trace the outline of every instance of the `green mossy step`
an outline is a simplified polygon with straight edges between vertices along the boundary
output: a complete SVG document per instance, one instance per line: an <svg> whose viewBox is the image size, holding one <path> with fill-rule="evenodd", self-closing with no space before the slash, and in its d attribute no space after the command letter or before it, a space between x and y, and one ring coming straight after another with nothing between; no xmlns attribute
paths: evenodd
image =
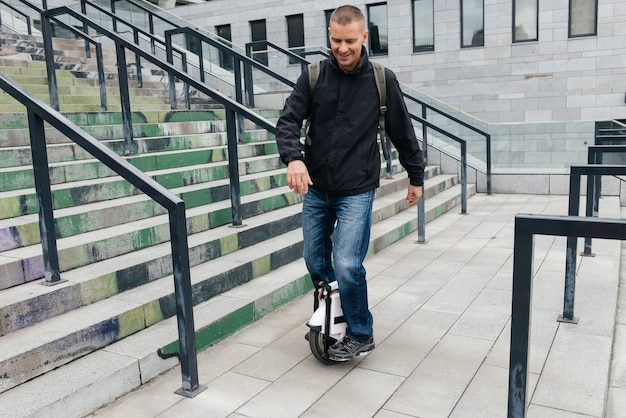
<svg viewBox="0 0 626 418"><path fill-rule="evenodd" d="M258 280L258 286L263 286L264 276L270 281L277 274L284 278L275 286L268 286L274 290L269 298L262 291L263 299L256 308L249 306L251 310L245 316L248 320L242 320L239 316L226 316L218 323L208 324L202 320L197 322L198 345L201 349L221 338L248 321L253 321L256 315L261 316L290 299L310 290L310 281L302 267L298 269L303 274L293 275L294 269L289 270L292 274L286 277L285 272L279 273L280 269L295 263L301 267L301 229L294 229L273 238L264 240L246 250L229 253L213 261L194 266L191 273L194 304L198 306L236 287ZM122 327L115 326L112 333L100 334L110 336L114 342L118 335L128 335L127 329L139 331L175 315L175 297L172 288L170 275L160 280L156 280L128 290L116 300L132 302L132 306L118 304L119 311L111 314L113 324L129 324ZM373 233L370 254L380 250L382 243L392 243L415 230L415 214L404 211L395 216L375 222L378 227ZM51 354L36 366L10 358L1 363L7 365L8 384L14 384L14 376L25 374L31 377L60 362L61 355ZM76 341L76 333L86 333L94 329L103 329L102 325L93 324L93 321L85 321L82 331L77 327L65 337L55 337L54 341L37 343L43 348L50 345L68 347L63 353L65 357L75 357L75 352L70 347L69 341ZM98 308L99 302L49 320L44 324L68 323L73 324L72 317L92 318L88 313ZM443 199L431 199L427 213L440 213L433 205L441 206ZM176 351L176 340L162 345L167 353ZM19 343L19 338L15 338L14 345L27 347L21 357L32 357L27 353L28 345ZM404 199L405 190L400 190L395 193L395 201L400 202ZM380 204L375 201L376 211L387 212ZM102 347L98 339L93 339L94 349ZM39 325L35 324L30 327L36 333ZM77 343L75 348L81 349L82 345ZM104 323L98 317L94 316L99 323ZM141 306L141 310L135 310L136 306ZM457 187L454 194L460 193ZM131 323L140 328L131 327ZM137 318L129 322L129 318Z"/></svg>

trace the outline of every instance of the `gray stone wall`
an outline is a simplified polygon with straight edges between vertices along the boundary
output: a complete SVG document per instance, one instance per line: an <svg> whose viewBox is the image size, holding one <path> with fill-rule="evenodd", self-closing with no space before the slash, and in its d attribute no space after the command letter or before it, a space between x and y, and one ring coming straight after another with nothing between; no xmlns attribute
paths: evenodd
<svg viewBox="0 0 626 418"><path fill-rule="evenodd" d="M435 0L435 52L412 53L412 9L410 0L388 0L387 4L389 36L389 55L373 58L395 71L403 86L413 88L417 96L437 103L455 116L491 133L494 169L518 169L542 172L585 163L587 146L593 143L593 121L626 117L626 0L598 0L598 35L592 37L568 38L568 0L540 0L539 5L539 41L512 44L512 0L485 0L485 47L460 48L460 2L456 0ZM176 7L172 12L208 31L214 31L216 25L230 24L234 43L242 47L251 39L249 21L266 18L268 40L282 47L287 47L286 16L303 13L305 25L305 42L307 46L326 45L325 11L341 5L346 1L323 0L313 1L289 0L262 1L226 0L211 0L206 3ZM280 56L269 53L270 66L283 66L282 71L294 80L300 72L298 65L284 66ZM484 162L484 140L472 140L468 151ZM356 5L366 12L366 3L356 0ZM269 96L265 103L273 102Z"/></svg>
<svg viewBox="0 0 626 418"><path fill-rule="evenodd" d="M486 122L497 123L568 121L626 118L626 0L598 0L598 36L568 39L568 0L543 0L539 2L539 41L513 44L511 35L512 19L512 0L485 0L485 48L460 48L460 1L435 1L435 52L412 53L412 31L411 2L407 0L388 0L389 56L375 58L395 71L402 82ZM305 16L305 45L326 45L324 10L340 6L344 1L322 0L314 1L282 0L272 1L212 0L201 4L178 7L171 11L199 26L213 32L215 25L231 24L234 43L242 46L250 40L249 20L266 19L268 40L282 46L287 46L286 15L301 13ZM366 2L355 1L356 5L366 12Z"/></svg>

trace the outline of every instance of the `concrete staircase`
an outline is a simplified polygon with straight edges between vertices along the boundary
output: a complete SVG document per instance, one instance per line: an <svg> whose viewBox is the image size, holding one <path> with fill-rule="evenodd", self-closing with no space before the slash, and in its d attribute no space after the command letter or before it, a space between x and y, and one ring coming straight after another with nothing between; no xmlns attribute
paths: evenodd
<svg viewBox="0 0 626 418"><path fill-rule="evenodd" d="M67 281L54 286L42 286L43 265L26 117L23 106L13 103L5 93L0 91L0 370L0 416L83 416L178 364L175 358L163 360L155 354L160 347L166 352L176 351L177 334L167 212L62 135L51 129L46 130L62 278ZM312 288L302 258L300 199L286 187L285 170L279 159L273 137L250 125L238 150L244 227L232 228L225 127L222 110L209 105L204 109L173 111L169 108L166 80L144 80L144 89L131 89L136 153L126 159L186 201L197 344L199 351ZM71 59L71 40L56 61L75 67L56 70L61 92L61 113L122 156L124 144L120 114L115 110L99 112L98 86L91 73L80 70L80 54ZM394 178L381 180L374 207L371 253L375 253L417 229L416 210L408 210L404 202L407 180L396 158L393 162ZM1 36L4 57L0 57L0 70L47 101L45 65L27 48L36 44L36 39ZM425 189L427 222L458 205L461 193L456 175L441 174L438 165L428 167ZM277 118L278 110L257 110L270 119ZM114 96L115 76L109 76ZM468 186L468 195L475 194L475 186ZM72 42L79 52L83 42Z"/></svg>

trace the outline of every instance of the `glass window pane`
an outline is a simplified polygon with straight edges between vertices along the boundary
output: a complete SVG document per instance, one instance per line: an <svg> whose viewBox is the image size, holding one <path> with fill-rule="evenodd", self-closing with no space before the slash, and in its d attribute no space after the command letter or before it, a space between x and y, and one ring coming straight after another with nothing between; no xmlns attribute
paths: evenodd
<svg viewBox="0 0 626 418"><path fill-rule="evenodd" d="M538 0L514 0L514 29L513 40L514 42L523 41L529 41L538 40Z"/></svg>
<svg viewBox="0 0 626 418"><path fill-rule="evenodd" d="M413 21L414 43L414 51L434 50L434 15L433 0L413 0Z"/></svg>
<svg viewBox="0 0 626 418"><path fill-rule="evenodd" d="M462 0L462 26L463 30L462 37L462 47L475 46L484 46L484 25L483 4L483 0Z"/></svg>
<svg viewBox="0 0 626 418"><path fill-rule="evenodd" d="M226 45L231 46L232 37L231 32L231 27L228 23L227 25L221 25L216 27L216 33ZM219 61L221 67L232 71L234 67L233 60L233 56L220 51L219 56Z"/></svg>
<svg viewBox="0 0 626 418"><path fill-rule="evenodd" d="M380 5L368 6L369 24L369 39L370 53L373 55L388 54L388 37L387 14L387 8L386 4L378 4Z"/></svg>
<svg viewBox="0 0 626 418"><path fill-rule="evenodd" d="M250 22L251 32L251 42L267 40L266 29L266 23L264 19L262 20L252 21ZM267 52L260 52L254 53L253 51L253 58L267 66L268 64L268 56ZM254 51L266 51L266 47L261 45L259 46L255 46L251 49Z"/></svg>
<svg viewBox="0 0 626 418"><path fill-rule="evenodd" d="M569 37L578 36L596 35L597 5L597 0L570 0L570 23L569 30L570 32Z"/></svg>
<svg viewBox="0 0 626 418"><path fill-rule="evenodd" d="M328 29L330 25L330 19L334 9L330 9L325 11L326 26L325 29L327 42L327 46L330 50L330 42L329 33Z"/></svg>
<svg viewBox="0 0 626 418"><path fill-rule="evenodd" d="M297 47L303 47L305 42L304 35L304 28L303 17L302 13L297 15L287 16L288 48L293 52L303 56L304 50ZM298 63L298 61L290 57L289 62L291 64Z"/></svg>

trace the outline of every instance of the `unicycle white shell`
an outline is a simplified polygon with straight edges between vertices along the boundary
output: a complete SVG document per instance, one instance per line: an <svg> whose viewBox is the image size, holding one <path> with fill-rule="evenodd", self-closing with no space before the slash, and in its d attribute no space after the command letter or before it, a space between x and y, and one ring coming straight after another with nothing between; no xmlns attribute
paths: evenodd
<svg viewBox="0 0 626 418"><path fill-rule="evenodd" d="M343 318L343 312L339 292L337 291L338 287L337 282L335 281L329 284L331 288L331 302L330 311L331 315L330 328L330 337L331 337L338 341L342 340L345 335L347 325L344 320L337 320L337 318ZM321 299L318 307L313 314L307 324L310 328L319 327L321 335L326 333L326 299Z"/></svg>

